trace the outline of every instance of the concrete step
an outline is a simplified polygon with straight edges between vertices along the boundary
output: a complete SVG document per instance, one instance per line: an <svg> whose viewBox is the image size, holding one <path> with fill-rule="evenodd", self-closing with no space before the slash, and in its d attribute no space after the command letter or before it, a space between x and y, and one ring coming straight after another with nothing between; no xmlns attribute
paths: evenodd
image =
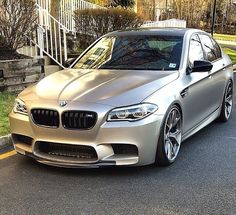
<svg viewBox="0 0 236 215"><path fill-rule="evenodd" d="M51 65L51 58L47 56L43 56L45 62L45 66L50 65Z"/></svg>
<svg viewBox="0 0 236 215"><path fill-rule="evenodd" d="M60 66L56 65L47 65L43 68L45 68L45 76L51 75L52 74L61 70Z"/></svg>

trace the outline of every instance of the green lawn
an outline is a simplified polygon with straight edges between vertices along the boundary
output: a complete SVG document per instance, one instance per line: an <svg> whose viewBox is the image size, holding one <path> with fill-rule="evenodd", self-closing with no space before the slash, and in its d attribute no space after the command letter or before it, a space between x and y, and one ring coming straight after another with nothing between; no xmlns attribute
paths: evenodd
<svg viewBox="0 0 236 215"><path fill-rule="evenodd" d="M214 36L213 37L217 40L231 41L236 42L236 35L232 35L218 34L214 34Z"/></svg>
<svg viewBox="0 0 236 215"><path fill-rule="evenodd" d="M224 52L229 55L229 56L231 59L234 65L235 63L236 65L236 51L228 48L223 48Z"/></svg>
<svg viewBox="0 0 236 215"><path fill-rule="evenodd" d="M10 112L12 109L16 95L12 93L3 92L0 92L0 136L2 136L6 135L10 133L9 125L9 121L8 116Z"/></svg>
<svg viewBox="0 0 236 215"><path fill-rule="evenodd" d="M213 37L217 40L226 41L225 46L227 43L227 41L229 41L229 45L232 44L232 45L236 43L236 35L232 35L220 34L214 34L215 35ZM229 55L229 56L231 59L234 65L235 63L236 65L236 51L232 49L228 48L223 48L224 52Z"/></svg>

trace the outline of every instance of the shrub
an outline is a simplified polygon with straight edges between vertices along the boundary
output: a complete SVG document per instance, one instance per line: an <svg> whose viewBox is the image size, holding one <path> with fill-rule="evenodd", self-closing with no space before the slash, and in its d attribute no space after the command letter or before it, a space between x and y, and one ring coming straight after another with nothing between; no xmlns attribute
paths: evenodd
<svg viewBox="0 0 236 215"><path fill-rule="evenodd" d="M17 49L22 47L25 41L25 36L27 33L31 33L34 28L35 28L34 24L37 18L35 11L35 0L4 0L0 4L0 50L9 51L14 53Z"/></svg>
<svg viewBox="0 0 236 215"><path fill-rule="evenodd" d="M143 22L141 18L134 12L130 10L126 10L121 8L111 8L109 9L96 9L88 10L90 9L83 10L79 10L75 11L74 17L76 29L79 34L79 39L81 48L85 48L98 38L103 35L109 32L119 30L123 30L129 28L136 28L140 26Z"/></svg>

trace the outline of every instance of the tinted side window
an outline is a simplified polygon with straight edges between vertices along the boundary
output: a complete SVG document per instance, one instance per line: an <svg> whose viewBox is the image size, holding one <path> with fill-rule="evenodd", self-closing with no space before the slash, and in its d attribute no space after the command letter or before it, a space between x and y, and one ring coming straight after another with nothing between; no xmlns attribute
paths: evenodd
<svg viewBox="0 0 236 215"><path fill-rule="evenodd" d="M217 59L221 58L222 56L221 50L217 42L213 39L212 38L213 47L217 56Z"/></svg>
<svg viewBox="0 0 236 215"><path fill-rule="evenodd" d="M191 66L192 66L194 61L199 60L204 60L204 54L201 43L197 35L196 35L192 36L192 37L190 41L189 56L189 61Z"/></svg>
<svg viewBox="0 0 236 215"><path fill-rule="evenodd" d="M206 60L210 61L211 62L217 59L217 57L218 59L217 54L213 46L213 44L211 38L209 36L205 35L201 34L203 35L200 35L200 37L203 47L204 50L206 55Z"/></svg>

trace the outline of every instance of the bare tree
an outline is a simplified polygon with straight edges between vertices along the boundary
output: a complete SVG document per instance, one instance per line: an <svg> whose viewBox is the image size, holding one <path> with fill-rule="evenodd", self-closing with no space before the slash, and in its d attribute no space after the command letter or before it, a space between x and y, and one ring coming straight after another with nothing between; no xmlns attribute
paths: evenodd
<svg viewBox="0 0 236 215"><path fill-rule="evenodd" d="M1 5L0 6L0 30L1 42L0 46L12 52L16 52L17 49L22 47L24 44L25 40L25 36L27 33L31 33L34 28L34 24L37 18L35 11L35 2L32 0L3 0Z"/></svg>
<svg viewBox="0 0 236 215"><path fill-rule="evenodd" d="M138 14L140 14L143 18L145 20L156 20L156 5L158 1L159 0L138 0L137 3L137 10Z"/></svg>
<svg viewBox="0 0 236 215"><path fill-rule="evenodd" d="M173 13L172 11L171 17L181 19L186 19L188 27L201 28L209 31L212 23L213 5L213 0L173 0L173 3L171 5ZM235 33L236 18L235 13L236 8L231 0L218 0L216 6L216 21L215 28L217 32L222 33Z"/></svg>
<svg viewBox="0 0 236 215"><path fill-rule="evenodd" d="M135 1L133 0L110 0L111 2L111 6L118 7L116 6L120 6L124 8L131 8L135 5Z"/></svg>
<svg viewBox="0 0 236 215"><path fill-rule="evenodd" d="M106 6L109 5L109 1L111 0L86 0L92 3L97 4L102 6Z"/></svg>

